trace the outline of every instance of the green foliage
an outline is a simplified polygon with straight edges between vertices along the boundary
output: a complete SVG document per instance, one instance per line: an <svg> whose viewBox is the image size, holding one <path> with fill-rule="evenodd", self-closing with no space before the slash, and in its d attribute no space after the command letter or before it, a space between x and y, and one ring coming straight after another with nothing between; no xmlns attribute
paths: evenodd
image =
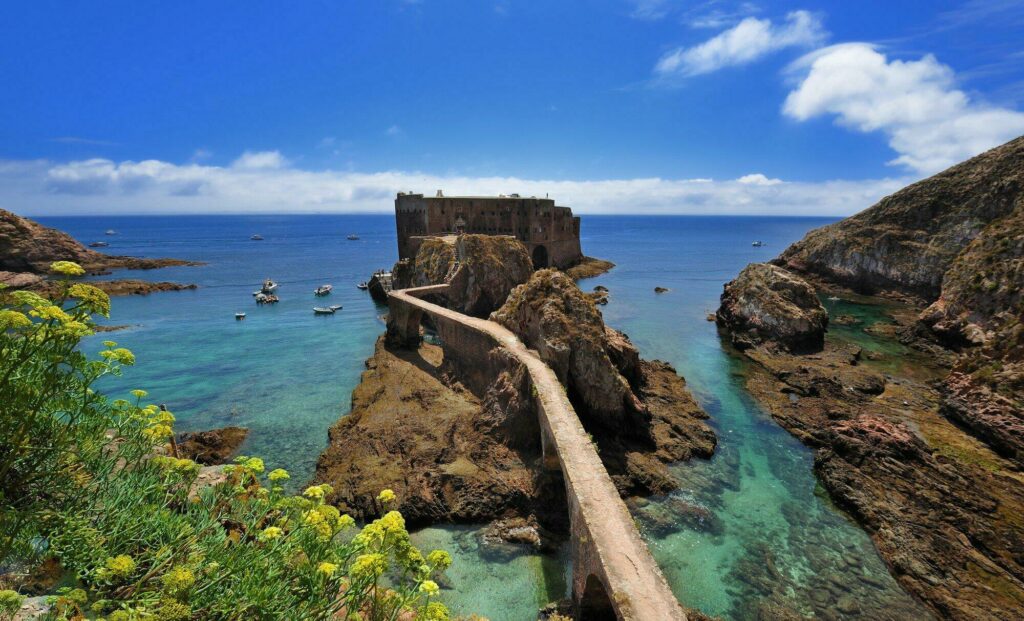
<svg viewBox="0 0 1024 621"><path fill-rule="evenodd" d="M286 496L281 485L289 476L281 468L264 475L263 460L246 456L223 468L222 481L214 485L198 485L199 465L171 454L174 416L169 412L144 402L145 391L132 391L133 399L111 401L91 388L97 380L135 362L131 352L108 340L98 359L91 360L78 350L80 338L92 332L92 313L109 313L109 298L91 286L63 281L62 293L53 303L29 292L0 293L0 445L0 572L28 568L41 558L54 556L75 579L75 587L59 590L51 599L51 619L100 619L128 621L139 619L356 619L376 621L411 618L438 621L448 619L447 609L435 599L439 588L432 578L449 566L452 558L441 550L424 555L411 544L402 516L395 510L359 530L352 519L324 501L331 491L328 485L310 487L300 496ZM15 592L0 592L0 618L21 599ZM76 265L63 263L54 270L69 277L81 274ZM377 499L385 507L395 502L395 493L385 489Z"/></svg>

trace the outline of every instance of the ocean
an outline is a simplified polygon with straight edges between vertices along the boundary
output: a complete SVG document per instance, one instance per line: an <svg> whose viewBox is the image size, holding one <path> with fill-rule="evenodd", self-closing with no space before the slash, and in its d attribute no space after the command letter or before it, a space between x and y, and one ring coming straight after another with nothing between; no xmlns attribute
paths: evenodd
<svg viewBox="0 0 1024 621"><path fill-rule="evenodd" d="M842 618L926 618L930 616L893 581L867 535L830 501L814 477L812 453L772 421L747 394L743 385L744 361L727 352L707 314L716 310L722 286L749 262L769 260L808 231L831 221L823 218L582 216L583 252L618 264L610 273L579 283L586 291L599 284L610 289L610 303L601 309L608 324L628 334L643 356L673 363L710 416L720 443L714 458L674 465L681 491L637 508L639 523L651 525L643 535L683 605L726 619L756 619L760 608L779 603L808 615L824 608L843 611ZM299 484L310 477L331 425L348 411L350 395L383 327L385 309L355 287L376 269L390 266L397 257L393 217L384 215L287 216L62 217L38 219L85 242L108 241L108 253L198 260L207 265L139 272L119 271L114 277L197 283L197 290L115 298L110 323L130 328L93 337L82 345L87 351L100 349L100 340L113 339L135 352L138 364L101 385L114 398L140 387L176 414L180 432L241 424L251 429L242 453L263 456L269 468L285 467ZM534 619L539 605L567 595L568 554L539 555L511 546L481 545L479 524L428 528L414 534L420 546L448 548L456 559L443 596L457 614L477 613L496 621ZM267 276L280 283L281 303L257 308L251 295ZM842 312L881 318L879 309L841 302ZM344 305L336 315L315 316L311 309L319 302ZM892 347L858 331L855 337L864 348ZM312 289L325 282L335 285L329 299L314 299ZM245 321L235 321L235 312L247 312Z"/></svg>

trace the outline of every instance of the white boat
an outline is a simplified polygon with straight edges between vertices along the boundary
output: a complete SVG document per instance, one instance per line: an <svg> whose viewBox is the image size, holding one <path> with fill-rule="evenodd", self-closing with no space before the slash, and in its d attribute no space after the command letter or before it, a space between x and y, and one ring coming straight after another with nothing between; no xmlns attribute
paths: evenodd
<svg viewBox="0 0 1024 621"><path fill-rule="evenodd" d="M334 314L335 310L329 307L313 307L314 314L328 315L326 314Z"/></svg>
<svg viewBox="0 0 1024 621"><path fill-rule="evenodd" d="M759 240L757 240L752 242L752 246L755 247L759 247L764 246L764 242Z"/></svg>
<svg viewBox="0 0 1024 621"><path fill-rule="evenodd" d="M255 234L250 237L251 240L262 240L264 239L261 235L257 234Z"/></svg>
<svg viewBox="0 0 1024 621"><path fill-rule="evenodd" d="M331 284L324 284L314 290L314 295L319 297L324 296L330 294L333 288Z"/></svg>
<svg viewBox="0 0 1024 621"><path fill-rule="evenodd" d="M836 301L840 301L841 299L840 297L834 296L829 296L827 299L834 302Z"/></svg>
<svg viewBox="0 0 1024 621"><path fill-rule="evenodd" d="M358 284L357 283L357 288L361 290L367 290L368 288L368 283L365 281L363 281Z"/></svg>
<svg viewBox="0 0 1024 621"><path fill-rule="evenodd" d="M270 294L274 292L278 288L278 284L268 277L264 282L260 291L261 292L266 294Z"/></svg>
<svg viewBox="0 0 1024 621"><path fill-rule="evenodd" d="M118 234L114 230L110 229L105 232L106 235L114 235Z"/></svg>
<svg viewBox="0 0 1024 621"><path fill-rule="evenodd" d="M241 320L245 319L247 313L241 312L238 313L235 313L235 319L237 320Z"/></svg>
<svg viewBox="0 0 1024 621"><path fill-rule="evenodd" d="M99 241L95 242L89 243L89 247L108 247L110 243Z"/></svg>
<svg viewBox="0 0 1024 621"><path fill-rule="evenodd" d="M348 240L358 240L360 239L358 235L354 234L349 234L347 237Z"/></svg>

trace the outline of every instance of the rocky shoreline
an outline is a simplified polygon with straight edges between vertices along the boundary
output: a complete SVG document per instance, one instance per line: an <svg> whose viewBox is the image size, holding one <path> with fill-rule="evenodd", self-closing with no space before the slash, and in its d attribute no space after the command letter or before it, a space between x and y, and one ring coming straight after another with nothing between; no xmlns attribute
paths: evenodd
<svg viewBox="0 0 1024 621"><path fill-rule="evenodd" d="M197 266L203 263L169 258L150 258L110 255L90 250L67 234L0 208L0 283L13 289L28 289L44 295L54 294L54 285L46 279L51 262L64 260L79 263L90 275L102 275L118 269L147 270L175 266ZM144 295L159 291L170 291L197 288L194 284L185 285L171 282L152 282L135 279L90 282L112 296L125 295Z"/></svg>
<svg viewBox="0 0 1024 621"><path fill-rule="evenodd" d="M1024 136L894 194L860 214L809 233L769 265L753 264L725 288L717 318L726 346L736 345L752 364L746 378L747 388L779 424L815 450L815 471L828 494L868 531L896 580L942 618L995 620L1024 619L1024 381L1024 333L1021 302L1024 228ZM842 311L817 322L826 310L818 297L853 308L879 307L885 319L866 322Z"/></svg>

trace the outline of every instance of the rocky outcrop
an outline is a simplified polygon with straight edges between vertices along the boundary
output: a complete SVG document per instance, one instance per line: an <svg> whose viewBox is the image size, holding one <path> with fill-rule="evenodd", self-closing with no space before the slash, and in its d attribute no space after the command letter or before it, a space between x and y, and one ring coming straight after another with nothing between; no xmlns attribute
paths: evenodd
<svg viewBox="0 0 1024 621"><path fill-rule="evenodd" d="M176 440L178 453L181 457L188 458L202 465L210 466L228 463L248 436L249 429L242 427L231 426L217 429L179 434Z"/></svg>
<svg viewBox="0 0 1024 621"><path fill-rule="evenodd" d="M567 275L574 280L578 280L595 277L605 273L615 267L615 264L609 261L586 256L583 256L578 262L564 270Z"/></svg>
<svg viewBox="0 0 1024 621"><path fill-rule="evenodd" d="M65 233L4 210L0 209L0 270L36 274L46 274L52 262L61 260L74 261L91 273L104 273L114 269L150 269L180 265L197 265L199 263L174 259L149 259L125 256L109 255L90 250Z"/></svg>
<svg viewBox="0 0 1024 621"><path fill-rule="evenodd" d="M330 483L335 489L330 501L359 519L375 517L382 510L375 496L384 488L396 491L400 510L412 526L449 522L479 522L502 518L539 516L545 527L565 531L564 498L557 487L550 490L540 468L539 427L526 390L525 371L507 359L495 362L507 366L483 397L472 394L450 376L440 347L424 343L414 350L388 348L381 337L353 395L351 413L341 418L330 431L328 446L318 460L315 481Z"/></svg>
<svg viewBox="0 0 1024 621"><path fill-rule="evenodd" d="M818 275L832 282L867 293L888 290L915 296L927 302L935 301L941 292L945 275L962 251L994 224L1019 210L1024 204L1024 137L1020 137L888 196L872 207L840 222L811 231L803 240L789 247L775 262L791 270ZM991 235L994 243L999 244L1003 235Z"/></svg>
<svg viewBox="0 0 1024 621"><path fill-rule="evenodd" d="M751 367L746 386L781 425L815 450L815 472L834 501L845 509L868 531L896 579L942 618L1000 620L1020 618L1024 611L1024 530L1018 516L1024 515L1024 488L1013 464L1002 458L943 418L937 411L941 398L934 381L945 369L931 366L936 359L925 353L903 353L898 360L865 358L856 345L828 340L822 353L796 356L761 345L744 352L757 364Z"/></svg>
<svg viewBox="0 0 1024 621"><path fill-rule="evenodd" d="M624 334L606 327L592 300L563 272L548 269L536 272L529 281L513 290L505 304L491 315L491 319L511 330L550 366L564 386L580 419L600 447L600 456L621 493L664 493L676 487L664 468L664 464L697 456L709 457L713 452L717 438L704 421L707 416L694 400L673 368L662 361L642 361L636 348Z"/></svg>
<svg viewBox="0 0 1024 621"><path fill-rule="evenodd" d="M732 281L725 285L720 307L716 314L716 322L729 332L733 344L741 350L765 342L777 343L789 351L805 352L821 350L829 317L812 287L797 276L782 268L771 264L755 263L749 265Z"/></svg>
<svg viewBox="0 0 1024 621"><path fill-rule="evenodd" d="M122 279L118 280L103 280L89 281L89 283L105 292L110 296L143 295L159 292L193 290L199 288L194 284L185 284L163 281L147 281L136 279ZM53 296L59 294L58 282L41 279L37 283L26 287L45 296Z"/></svg>
<svg viewBox="0 0 1024 621"><path fill-rule="evenodd" d="M463 313L479 317L485 317L503 304L509 293L516 285L526 282L533 270L531 260L524 245L513 237L467 234L459 236L427 238L420 246L414 259L398 261L392 271L395 290L446 283L452 284L445 306Z"/></svg>

